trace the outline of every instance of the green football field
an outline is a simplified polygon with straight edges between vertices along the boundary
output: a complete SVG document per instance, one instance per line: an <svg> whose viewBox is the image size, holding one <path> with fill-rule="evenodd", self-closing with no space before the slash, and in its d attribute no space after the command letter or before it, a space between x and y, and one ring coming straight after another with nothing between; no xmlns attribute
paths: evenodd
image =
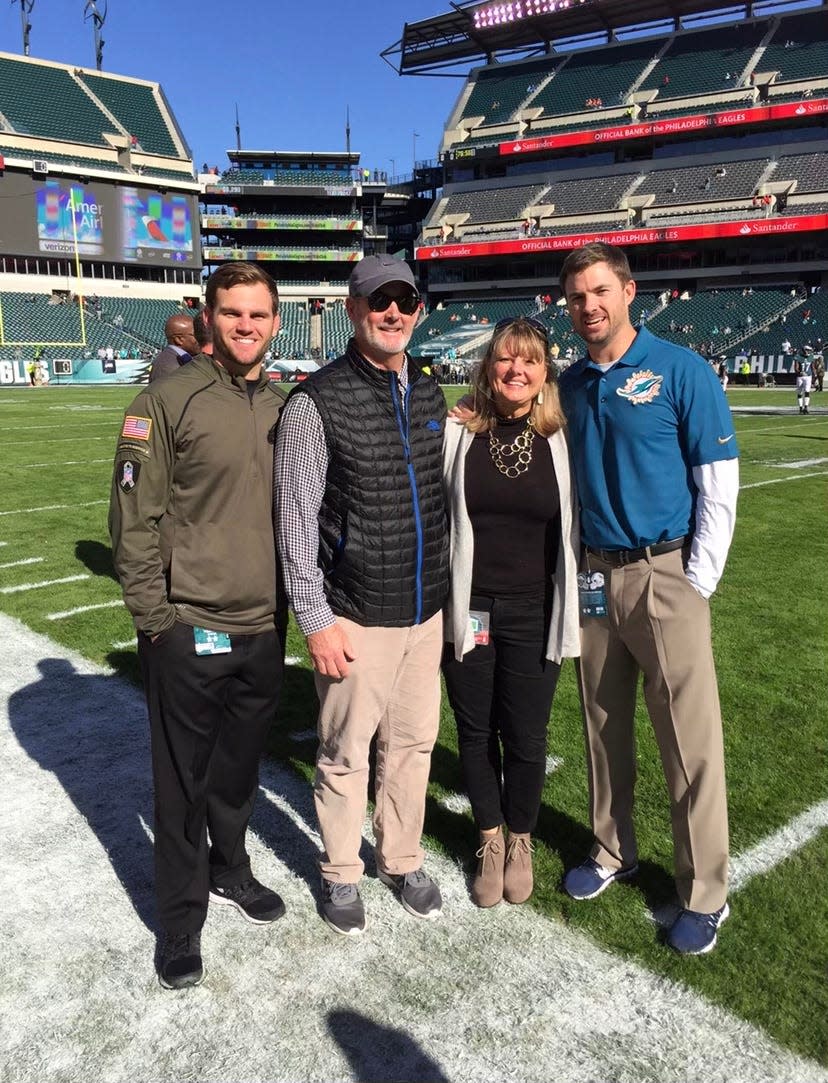
<svg viewBox="0 0 828 1083"><path fill-rule="evenodd" d="M572 664L565 664L549 732L549 771L537 839L537 890L531 906L588 933L600 946L694 990L761 1028L789 1049L828 1065L828 908L825 870L828 865L828 745L826 682L828 412L821 414L822 395L813 395L814 414L798 415L793 389L730 391L741 454L741 491L737 530L725 576L711 606L725 727L733 868L732 914L712 955L696 959L676 958L661 943L657 918L672 901L670 833L665 788L648 721L640 712L637 810L642 875L589 903L574 904L560 892L561 873L588 850L584 753ZM122 414L134 388L62 388L0 390L0 610L56 641L137 681L133 628L113 576L106 522L112 455ZM428 845L471 866L476 836L463 798L452 718L446 707L434 757L427 817ZM314 756L314 739L295 739L314 724L313 688L301 637L292 629L284 703L270 743L273 758L309 780Z"/></svg>

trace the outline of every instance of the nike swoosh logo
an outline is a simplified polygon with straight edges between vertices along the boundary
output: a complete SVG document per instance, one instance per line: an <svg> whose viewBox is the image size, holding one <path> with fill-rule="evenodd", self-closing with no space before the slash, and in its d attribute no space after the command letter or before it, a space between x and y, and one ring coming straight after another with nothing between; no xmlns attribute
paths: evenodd
<svg viewBox="0 0 828 1083"><path fill-rule="evenodd" d="M733 434L729 435L731 436L717 438L719 444L725 444L731 440Z"/></svg>

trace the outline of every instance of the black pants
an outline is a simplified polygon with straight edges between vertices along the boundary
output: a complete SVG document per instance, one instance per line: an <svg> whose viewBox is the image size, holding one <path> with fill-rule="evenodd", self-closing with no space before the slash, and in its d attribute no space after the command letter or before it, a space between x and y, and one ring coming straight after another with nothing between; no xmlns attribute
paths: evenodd
<svg viewBox="0 0 828 1083"><path fill-rule="evenodd" d="M206 918L210 883L229 887L250 877L250 863L244 841L258 786L259 761L269 729L275 717L283 672L283 646L276 630L256 635L231 637L231 653L200 656L195 653L193 627L179 622L153 642L140 634L138 646L150 721L154 793L155 870L158 925L171 934L198 931Z"/></svg>
<svg viewBox="0 0 828 1083"><path fill-rule="evenodd" d="M477 646L459 662L454 658L454 644L447 644L443 655L443 671L457 726L461 765L476 824L482 831L505 823L512 832L532 832L536 826L545 776L547 730L551 706L561 667L545 658L550 603L531 599L495 599L472 596L471 609L490 613L490 644Z"/></svg>

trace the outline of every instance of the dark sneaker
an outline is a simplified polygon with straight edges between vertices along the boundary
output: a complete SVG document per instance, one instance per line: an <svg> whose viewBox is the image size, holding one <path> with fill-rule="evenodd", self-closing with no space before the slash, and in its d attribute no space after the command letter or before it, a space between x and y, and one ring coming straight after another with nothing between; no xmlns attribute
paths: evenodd
<svg viewBox="0 0 828 1083"><path fill-rule="evenodd" d="M729 915L729 907L726 902L722 908L712 913L702 913L684 909L672 926L667 937L667 944L681 954L697 955L711 952L717 943L717 930Z"/></svg>
<svg viewBox="0 0 828 1083"><path fill-rule="evenodd" d="M273 891L265 887L252 877L243 883L227 887L215 886L210 887L209 898L211 902L235 907L245 919L254 924L266 924L281 918L286 912L284 903L280 896Z"/></svg>
<svg viewBox="0 0 828 1083"><path fill-rule="evenodd" d="M165 934L161 940L158 965L159 982L165 989L179 989L198 985L203 981L204 972L200 950L200 932L185 934Z"/></svg>
<svg viewBox="0 0 828 1083"><path fill-rule="evenodd" d="M364 907L356 884L333 881L322 878L322 896L320 906L320 912L323 919L334 931L346 935L359 935L365 930L366 924Z"/></svg>
<svg viewBox="0 0 828 1083"><path fill-rule="evenodd" d="M398 892L404 908L415 917L429 919L439 918L442 911L442 899L438 886L423 870L419 869L402 875L391 875L378 870L378 877L384 883L392 887Z"/></svg>
<svg viewBox="0 0 828 1083"><path fill-rule="evenodd" d="M601 865L590 857L579 866L570 870L565 876L563 886L568 895L575 900L587 900L597 897L615 881L627 879L635 875L638 870L637 863L631 866L613 869Z"/></svg>

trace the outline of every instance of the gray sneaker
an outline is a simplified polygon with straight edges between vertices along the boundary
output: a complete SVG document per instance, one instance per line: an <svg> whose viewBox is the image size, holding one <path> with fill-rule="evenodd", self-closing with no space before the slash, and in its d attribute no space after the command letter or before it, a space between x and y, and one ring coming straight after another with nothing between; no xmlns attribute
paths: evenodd
<svg viewBox="0 0 828 1083"><path fill-rule="evenodd" d="M442 910L442 897L438 886L421 868L403 875L391 875L378 870L378 877L384 883L394 888L399 894L403 906L409 913L418 918L433 919L440 917Z"/></svg>
<svg viewBox="0 0 828 1083"><path fill-rule="evenodd" d="M320 912L323 919L334 931L344 935L359 935L365 930L366 922L363 904L355 884L338 882L327 880L323 877L321 882L322 886L322 896L320 906Z"/></svg>

